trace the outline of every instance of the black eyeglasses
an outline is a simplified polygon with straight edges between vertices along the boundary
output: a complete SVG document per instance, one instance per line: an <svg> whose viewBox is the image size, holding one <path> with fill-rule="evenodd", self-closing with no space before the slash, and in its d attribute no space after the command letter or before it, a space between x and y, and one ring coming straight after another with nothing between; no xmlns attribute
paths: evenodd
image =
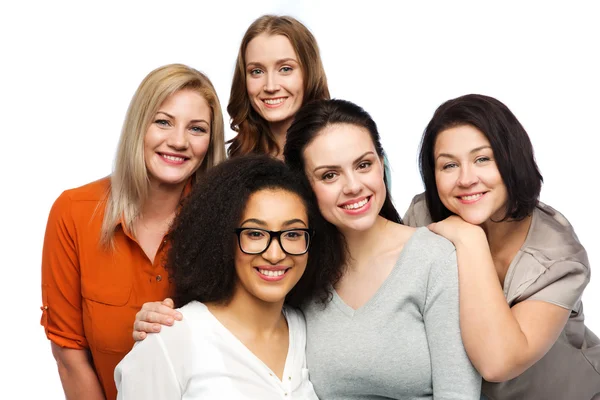
<svg viewBox="0 0 600 400"><path fill-rule="evenodd" d="M310 244L310 239L314 234L314 230L305 228L299 228L277 231L273 231L257 228L238 228L233 231L237 234L239 246L242 252L253 255L257 254L261 254L268 249L273 239L276 238L282 250L289 255L303 255L308 251Z"/></svg>

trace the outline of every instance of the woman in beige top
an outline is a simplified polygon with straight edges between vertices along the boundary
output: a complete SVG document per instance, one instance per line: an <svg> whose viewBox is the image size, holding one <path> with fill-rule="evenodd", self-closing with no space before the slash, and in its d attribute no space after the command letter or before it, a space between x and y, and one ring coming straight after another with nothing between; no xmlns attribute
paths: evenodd
<svg viewBox="0 0 600 400"><path fill-rule="evenodd" d="M526 131L508 108L496 99L480 95L466 95L446 102L439 107L424 132L420 153L420 168L426 192L415 197L405 217L405 223L415 226L429 225L431 230L451 240L456 245L459 269L461 331L465 347L472 362L485 379L481 390L488 399L564 399L586 400L600 396L600 340L585 327L581 295L590 278L590 269L586 252L566 218L552 208L538 201L542 179L534 159L532 146Z"/></svg>

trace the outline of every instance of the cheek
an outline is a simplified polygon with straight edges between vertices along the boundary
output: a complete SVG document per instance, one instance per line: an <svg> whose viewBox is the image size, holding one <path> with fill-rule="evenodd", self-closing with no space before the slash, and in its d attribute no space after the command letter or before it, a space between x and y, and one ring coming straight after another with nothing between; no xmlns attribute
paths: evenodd
<svg viewBox="0 0 600 400"><path fill-rule="evenodd" d="M198 157L204 158L207 152L210 142L210 135L206 135L201 137L195 138L193 138L192 146L194 155Z"/></svg>
<svg viewBox="0 0 600 400"><path fill-rule="evenodd" d="M252 78L247 78L246 83L246 87L248 96L252 98L260 93L262 89L261 89L263 85L262 83L262 79Z"/></svg>
<svg viewBox="0 0 600 400"><path fill-rule="evenodd" d="M315 194L320 212L325 216L327 215L328 211L331 206L336 204L334 195L331 185L326 186L318 182L311 185Z"/></svg>

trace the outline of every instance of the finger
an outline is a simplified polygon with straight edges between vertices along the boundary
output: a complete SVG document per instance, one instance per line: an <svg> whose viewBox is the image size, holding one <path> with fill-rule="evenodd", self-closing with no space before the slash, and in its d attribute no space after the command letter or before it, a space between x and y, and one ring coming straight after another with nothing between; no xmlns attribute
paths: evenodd
<svg viewBox="0 0 600 400"><path fill-rule="evenodd" d="M145 303L143 306L141 311L136 315L136 319L148 322L156 322L164 324L165 319L162 319L158 316L162 315L171 319L171 320L175 319L179 320L183 319L181 313L171 307L166 306L159 302L153 302L149 303ZM169 325L173 323L170 321ZM156 318L154 319L148 319L150 318Z"/></svg>
<svg viewBox="0 0 600 400"><path fill-rule="evenodd" d="M166 298L161 304L171 309L174 309L175 306L173 300L170 298ZM183 316L178 310L171 310L175 312L168 312L177 320L182 320ZM163 310L162 307L161 310Z"/></svg>
<svg viewBox="0 0 600 400"><path fill-rule="evenodd" d="M145 339L147 335L147 333L146 332L142 332L136 331L134 330L132 335L135 342L141 341Z"/></svg>
<svg viewBox="0 0 600 400"><path fill-rule="evenodd" d="M142 321L135 321L133 327L134 334L135 333L155 333L160 332L161 328L161 325L157 323L150 323Z"/></svg>

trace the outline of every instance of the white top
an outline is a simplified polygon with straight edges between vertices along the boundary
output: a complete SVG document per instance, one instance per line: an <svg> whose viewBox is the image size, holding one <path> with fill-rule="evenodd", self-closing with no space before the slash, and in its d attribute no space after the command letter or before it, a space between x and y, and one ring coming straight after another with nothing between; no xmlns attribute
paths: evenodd
<svg viewBox="0 0 600 400"><path fill-rule="evenodd" d="M289 346L282 381L258 358L212 315L204 304L194 301L179 309L184 318L171 326L164 326L159 334L149 334L145 340L137 343L115 369L115 380L118 392L118 399L130 400L210 399L250 399L273 400L303 399L318 400L308 376L305 353L306 341L306 327L303 315L295 309L287 308L283 310L289 329Z"/></svg>

